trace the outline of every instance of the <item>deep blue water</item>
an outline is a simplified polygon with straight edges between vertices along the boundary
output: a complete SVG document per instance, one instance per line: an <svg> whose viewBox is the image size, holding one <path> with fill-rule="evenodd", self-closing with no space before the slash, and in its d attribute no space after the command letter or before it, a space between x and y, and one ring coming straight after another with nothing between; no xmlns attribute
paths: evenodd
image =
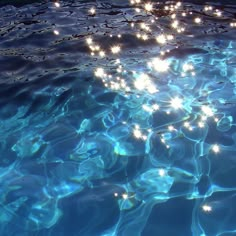
<svg viewBox="0 0 236 236"><path fill-rule="evenodd" d="M0 8L0 235L5 236L183 236L231 236L236 235L236 80L236 3L232 1L217 2L185 1L180 4L176 1L144 2L120 0L77 1L1 1Z"/></svg>

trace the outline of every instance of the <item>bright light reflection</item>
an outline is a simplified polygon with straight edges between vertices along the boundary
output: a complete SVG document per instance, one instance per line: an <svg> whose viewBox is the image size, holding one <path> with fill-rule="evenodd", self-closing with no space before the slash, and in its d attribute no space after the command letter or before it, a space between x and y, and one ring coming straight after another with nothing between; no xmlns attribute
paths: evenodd
<svg viewBox="0 0 236 236"><path fill-rule="evenodd" d="M120 52L121 50L120 46L115 46L111 47L111 52L114 54L116 54Z"/></svg>
<svg viewBox="0 0 236 236"><path fill-rule="evenodd" d="M202 23L201 22L201 18L198 17L194 19L194 22L198 24Z"/></svg>
<svg viewBox="0 0 236 236"><path fill-rule="evenodd" d="M165 176L166 173L164 169L160 169L159 168L158 173L161 177Z"/></svg>
<svg viewBox="0 0 236 236"><path fill-rule="evenodd" d="M93 6L90 10L89 8L89 12L91 15L95 15L96 14L96 10Z"/></svg>
<svg viewBox="0 0 236 236"><path fill-rule="evenodd" d="M209 117L214 115L214 113L212 109L213 108L208 107L210 106L203 105L201 108L202 112L207 116L209 116Z"/></svg>
<svg viewBox="0 0 236 236"><path fill-rule="evenodd" d="M212 207L208 205L203 205L202 208L203 211L206 212L211 212L212 211Z"/></svg>
<svg viewBox="0 0 236 236"><path fill-rule="evenodd" d="M58 30L54 30L53 32L55 35L59 35L60 34Z"/></svg>
<svg viewBox="0 0 236 236"><path fill-rule="evenodd" d="M103 68L97 68L95 71L95 75L96 77L100 77L100 78L105 76L105 73Z"/></svg>
<svg viewBox="0 0 236 236"><path fill-rule="evenodd" d="M169 62L164 60L162 60L158 58L154 58L149 64L150 67L154 68L154 70L156 70L158 72L166 72L169 68Z"/></svg>
<svg viewBox="0 0 236 236"><path fill-rule="evenodd" d="M220 152L220 148L219 145L216 144L212 146L212 151L215 153L219 153Z"/></svg>
<svg viewBox="0 0 236 236"><path fill-rule="evenodd" d="M153 9L153 5L150 3L146 3L144 6L145 10L148 11L152 11Z"/></svg>
<svg viewBox="0 0 236 236"><path fill-rule="evenodd" d="M59 8L60 7L60 3L59 2L55 2L54 5Z"/></svg>
<svg viewBox="0 0 236 236"><path fill-rule="evenodd" d="M150 78L147 74L141 73L143 74L140 74L138 78L134 81L134 85L136 89L141 90L146 90L151 94L156 93L158 91L155 86L150 79Z"/></svg>
<svg viewBox="0 0 236 236"><path fill-rule="evenodd" d="M171 99L170 103L172 108L173 107L175 109L181 109L183 106L182 102L183 104L183 100L181 98L177 97L176 97L172 99Z"/></svg>
<svg viewBox="0 0 236 236"><path fill-rule="evenodd" d="M134 137L138 139L142 138L142 134L140 130L138 129L134 129L133 133Z"/></svg>

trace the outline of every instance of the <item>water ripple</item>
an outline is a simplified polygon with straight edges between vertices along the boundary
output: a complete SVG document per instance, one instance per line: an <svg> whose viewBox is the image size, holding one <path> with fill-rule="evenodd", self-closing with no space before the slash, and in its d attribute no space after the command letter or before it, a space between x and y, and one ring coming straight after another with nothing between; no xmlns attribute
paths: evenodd
<svg viewBox="0 0 236 236"><path fill-rule="evenodd" d="M0 167L0 231L2 235L101 235L106 236L125 235L181 235L206 236L234 235L236 231L234 222L235 214L232 207L235 201L235 153L236 149L235 106L235 48L235 19L236 6L230 0L222 4L196 1L182 3L159 1L153 1L152 5L140 4L136 1L82 1L39 2L31 1L0 3L0 66L0 148L1 152Z"/></svg>

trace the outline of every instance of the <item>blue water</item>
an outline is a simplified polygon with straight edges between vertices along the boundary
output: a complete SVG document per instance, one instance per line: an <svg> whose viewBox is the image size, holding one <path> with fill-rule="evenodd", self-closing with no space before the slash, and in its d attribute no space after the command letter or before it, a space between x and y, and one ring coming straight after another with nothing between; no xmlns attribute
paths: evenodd
<svg viewBox="0 0 236 236"><path fill-rule="evenodd" d="M3 1L0 5L0 196L0 235L8 236L140 236L231 236L236 235L236 90L236 6L234 1L214 2L186 1L182 3L162 1L158 2L152 1L149 6L142 2L123 0L79 1Z"/></svg>

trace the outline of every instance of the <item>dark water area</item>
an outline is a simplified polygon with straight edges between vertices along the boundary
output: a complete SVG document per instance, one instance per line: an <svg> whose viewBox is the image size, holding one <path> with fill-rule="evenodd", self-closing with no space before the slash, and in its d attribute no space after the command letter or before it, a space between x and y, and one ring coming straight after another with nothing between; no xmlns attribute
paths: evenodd
<svg viewBox="0 0 236 236"><path fill-rule="evenodd" d="M137 0L85 1L4 1L0 2L0 191L0 235L9 236L156 236L236 236L236 129L235 125L236 107L236 1L207 1L141 1Z"/></svg>

